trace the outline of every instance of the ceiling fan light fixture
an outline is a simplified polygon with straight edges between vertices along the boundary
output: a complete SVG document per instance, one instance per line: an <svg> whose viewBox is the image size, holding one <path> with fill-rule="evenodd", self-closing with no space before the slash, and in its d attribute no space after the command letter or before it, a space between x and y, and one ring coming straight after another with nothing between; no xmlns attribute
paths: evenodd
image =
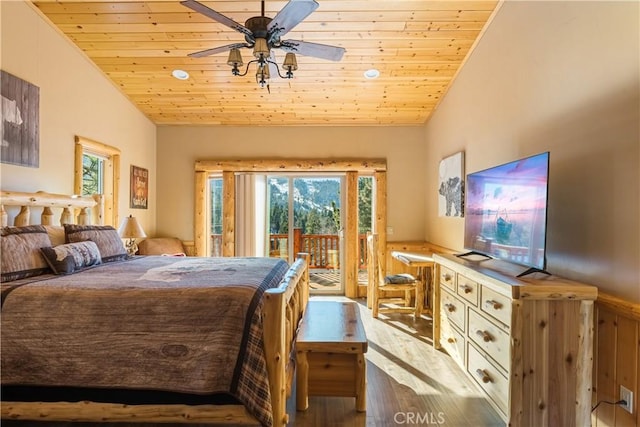
<svg viewBox="0 0 640 427"><path fill-rule="evenodd" d="M265 15L265 0L261 1L261 15L249 18L243 25L195 0L186 0L179 3L244 35L245 42L228 44L187 54L192 58L199 58L224 52L229 52L227 64L232 67L232 75L237 76L246 76L252 63L257 63L256 79L260 86L269 88L268 81L272 72L279 77L285 79L293 79L293 72L298 69L297 60L294 51L299 54L334 61L340 61L344 55L345 49L341 47L290 39L282 40L281 38L299 24L320 5L314 0L289 0L273 19ZM272 55L272 49L280 49L293 52L287 53L282 67L283 73ZM247 62L243 72L239 67L245 65L238 50L242 48L252 48L254 59Z"/></svg>
<svg viewBox="0 0 640 427"><path fill-rule="evenodd" d="M229 54L227 62L228 66L236 67L243 66L243 62L242 58L241 53L238 48L234 48L229 51Z"/></svg>
<svg viewBox="0 0 640 427"><path fill-rule="evenodd" d="M374 79L378 78L380 74L379 70L372 68L373 69L369 69L364 72L364 77L367 79Z"/></svg>
<svg viewBox="0 0 640 427"><path fill-rule="evenodd" d="M294 53L290 52L286 54L283 64L283 67L288 71L296 71L298 68L297 61L296 57Z"/></svg>
<svg viewBox="0 0 640 427"><path fill-rule="evenodd" d="M258 59L262 58L266 58L269 57L270 53L269 47L265 38L256 38L253 53L254 57Z"/></svg>
<svg viewBox="0 0 640 427"><path fill-rule="evenodd" d="M286 72L285 76L290 79L293 78L293 71L295 71L298 69L296 57L294 53L290 52L286 54L283 64L283 68Z"/></svg>
<svg viewBox="0 0 640 427"><path fill-rule="evenodd" d="M261 64L257 67L256 74L256 82L262 87L264 87L269 84L270 74L269 67L267 63L263 63L265 64Z"/></svg>
<svg viewBox="0 0 640 427"><path fill-rule="evenodd" d="M186 71L178 69L176 69L172 71L172 76L177 79L181 80L185 80L189 79L189 75Z"/></svg>
<svg viewBox="0 0 640 427"><path fill-rule="evenodd" d="M228 61L227 59L227 64L232 67L232 75L239 75L240 73L239 67L243 65L242 57L240 52L238 48L234 48L229 51Z"/></svg>

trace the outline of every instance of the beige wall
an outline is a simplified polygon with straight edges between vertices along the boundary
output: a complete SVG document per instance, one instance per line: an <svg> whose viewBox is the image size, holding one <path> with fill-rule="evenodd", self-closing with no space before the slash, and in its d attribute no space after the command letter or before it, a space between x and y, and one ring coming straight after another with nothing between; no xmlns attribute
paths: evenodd
<svg viewBox="0 0 640 427"><path fill-rule="evenodd" d="M78 135L118 147L122 152L121 164L120 217L131 214L138 218L147 231L153 232L155 228L156 159L156 127L120 93L118 89L75 47L63 36L51 27L31 5L20 1L1 1L1 68L39 87L40 93L40 164L38 168L29 168L1 163L1 189L23 191L44 191L69 194L73 191L74 136ZM129 209L129 170L131 164L149 169L151 175L150 184L150 206L148 210Z"/></svg>
<svg viewBox="0 0 640 427"><path fill-rule="evenodd" d="M636 302L640 301L640 224L639 43L639 2L505 2L436 112L426 126L429 172L426 199L426 237L435 243L458 249L463 247L463 220L437 217L437 166L440 159L457 151L465 151L467 173L547 150L551 152L548 227L548 271L594 284L602 290Z"/></svg>
<svg viewBox="0 0 640 427"><path fill-rule="evenodd" d="M195 127L162 127L158 127L158 169L164 172L158 175L158 185L161 190L158 195L158 230L161 234L177 236L184 239L193 239L193 212L194 164L196 160L220 158L352 158L366 157L387 159L388 175L388 225L392 227L395 234L388 236L389 240L420 240L424 235L424 199L426 172L424 168L426 154L422 127Z"/></svg>

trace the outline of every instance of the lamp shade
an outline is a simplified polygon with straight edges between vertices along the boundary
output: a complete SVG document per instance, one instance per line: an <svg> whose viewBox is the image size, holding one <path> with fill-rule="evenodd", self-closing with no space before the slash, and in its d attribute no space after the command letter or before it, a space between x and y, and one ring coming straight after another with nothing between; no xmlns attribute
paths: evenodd
<svg viewBox="0 0 640 427"><path fill-rule="evenodd" d="M290 52L286 54L283 64L283 67L287 70L291 71L295 71L298 69L296 57L294 53Z"/></svg>
<svg viewBox="0 0 640 427"><path fill-rule="evenodd" d="M136 218L130 215L130 216L124 218L118 230L119 235L123 238L131 238L133 239L138 238L142 238L146 237L145 232L137 221Z"/></svg>
<svg viewBox="0 0 640 427"><path fill-rule="evenodd" d="M268 64L265 63L265 64L258 66L256 73L256 82L262 86L267 85L269 82L270 77L270 73Z"/></svg>
<svg viewBox="0 0 640 427"><path fill-rule="evenodd" d="M267 42L265 38L256 38L254 47L253 52L254 57L259 59L261 57L265 58L269 57L270 53L270 51Z"/></svg>
<svg viewBox="0 0 640 427"><path fill-rule="evenodd" d="M242 66L243 62L242 57L240 52L238 48L234 48L230 50L227 63L230 66Z"/></svg>

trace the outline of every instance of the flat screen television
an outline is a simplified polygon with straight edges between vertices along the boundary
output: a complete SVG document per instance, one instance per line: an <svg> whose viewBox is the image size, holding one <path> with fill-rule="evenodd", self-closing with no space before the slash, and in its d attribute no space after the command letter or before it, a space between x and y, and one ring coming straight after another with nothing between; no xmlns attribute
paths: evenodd
<svg viewBox="0 0 640 427"><path fill-rule="evenodd" d="M529 267L522 275L537 271L544 272L546 262L545 253L547 214L549 157L549 151L467 175L466 184L464 245L467 252L461 255L479 254L491 258L503 259Z"/></svg>

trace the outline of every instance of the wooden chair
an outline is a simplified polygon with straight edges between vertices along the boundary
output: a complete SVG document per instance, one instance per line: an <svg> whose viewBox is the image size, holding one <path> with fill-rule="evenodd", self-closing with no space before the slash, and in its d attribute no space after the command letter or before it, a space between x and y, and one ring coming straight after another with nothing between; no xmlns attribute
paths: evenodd
<svg viewBox="0 0 640 427"><path fill-rule="evenodd" d="M385 276L379 261L378 242L378 234L367 233L367 268L370 291L367 296L372 298L371 306L373 318L377 318L379 313L413 313L415 318L419 318L422 310L419 303L420 299L419 287L421 286L421 282L412 276L408 275L402 275L411 281L407 283L391 283L394 276ZM404 292L404 297L390 297L385 294L390 291L397 291Z"/></svg>
<svg viewBox="0 0 640 427"><path fill-rule="evenodd" d="M183 244L180 239L172 237L158 237L154 238L147 238L141 241L138 245L138 255L179 255L184 256L186 252Z"/></svg>

